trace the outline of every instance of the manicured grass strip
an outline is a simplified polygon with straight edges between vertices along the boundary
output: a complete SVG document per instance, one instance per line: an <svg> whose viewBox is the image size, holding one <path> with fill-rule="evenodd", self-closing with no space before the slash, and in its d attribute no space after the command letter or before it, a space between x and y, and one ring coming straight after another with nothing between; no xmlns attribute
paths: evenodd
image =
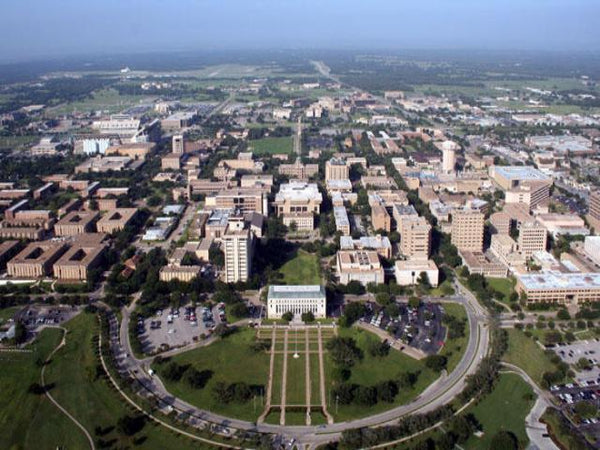
<svg viewBox="0 0 600 450"><path fill-rule="evenodd" d="M548 371L550 372L556 369L544 352L532 338L526 336L523 331L515 329L508 329L509 341L508 351L505 354L503 360L509 363L516 365L522 369L538 384L541 382L543 373Z"/></svg>
<svg viewBox="0 0 600 450"><path fill-rule="evenodd" d="M453 316L461 320L465 320L465 335L461 337L450 339L447 338L445 344L440 351L440 354L448 358L447 365L447 369L448 373L452 372L459 363L467 346L469 335L469 328L467 320L467 315L465 309L462 305L453 303L444 303L443 307L445 314Z"/></svg>
<svg viewBox="0 0 600 450"><path fill-rule="evenodd" d="M525 418L533 406L533 392L531 388L518 374L502 374L499 379L493 391L474 407L467 409L466 413L472 413L482 426L483 436L479 438L473 435L463 447L471 449L488 449L492 439L496 433L502 430L510 431L518 438L521 448L526 448L528 440L525 428Z"/></svg>
<svg viewBox="0 0 600 450"><path fill-rule="evenodd" d="M260 411L255 411L252 401L242 404L235 402L225 404L216 400L212 391L217 382L223 382L228 384L244 382L249 385L262 386L266 394L270 357L267 352L252 350L251 345L255 340L255 331L246 327L235 333L206 347L196 349L174 356L172 360L181 365L191 365L200 371L209 370L213 372L212 377L202 389L194 389L183 381L171 382L161 377L166 387L172 394L185 400L198 407L206 409L231 417L252 421L259 415ZM153 366L160 374L169 363ZM275 383L277 383L277 373L281 377L281 371L277 370L278 354L276 358ZM276 389L274 389L273 403L278 402L276 395Z"/></svg>
<svg viewBox="0 0 600 450"><path fill-rule="evenodd" d="M296 285L313 284L321 284L319 259L316 255L307 253L303 251L298 251L297 255L292 259L284 264L279 271L283 275L282 284Z"/></svg>
<svg viewBox="0 0 600 450"><path fill-rule="evenodd" d="M250 141L249 145L252 149L253 153L258 154L291 154L293 151L293 141L292 137L269 137Z"/></svg>

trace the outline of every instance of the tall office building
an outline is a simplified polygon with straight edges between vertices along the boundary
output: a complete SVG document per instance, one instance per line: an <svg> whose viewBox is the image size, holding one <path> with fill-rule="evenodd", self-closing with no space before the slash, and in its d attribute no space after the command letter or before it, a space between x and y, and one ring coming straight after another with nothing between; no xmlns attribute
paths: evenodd
<svg viewBox="0 0 600 450"><path fill-rule="evenodd" d="M227 283L235 283L239 281L243 282L247 281L251 273L252 255L252 245L253 237L249 230L240 230L228 231L222 238L224 246L225 264L225 277L224 281Z"/></svg>
<svg viewBox="0 0 600 450"><path fill-rule="evenodd" d="M531 256L538 251L545 251L547 243L547 229L541 225L536 221L532 221L530 222L524 222L521 226L519 230L518 245L518 249L521 254L527 257Z"/></svg>
<svg viewBox="0 0 600 450"><path fill-rule="evenodd" d="M183 135L174 135L172 139L172 153L177 154L183 154L185 150L184 149L184 139Z"/></svg>
<svg viewBox="0 0 600 450"><path fill-rule="evenodd" d="M334 157L327 161L325 167L325 180L342 180L349 179L349 168L345 160L338 158Z"/></svg>
<svg viewBox="0 0 600 450"><path fill-rule="evenodd" d="M402 228L399 230L401 235L401 243L400 248L403 255L410 259L422 259L427 260L430 252L431 238L431 226L424 217L412 217L402 221Z"/></svg>
<svg viewBox="0 0 600 450"><path fill-rule="evenodd" d="M460 250L476 252L483 252L484 227L485 217L483 213L474 209L460 209L455 211L452 216L451 242Z"/></svg>
<svg viewBox="0 0 600 450"><path fill-rule="evenodd" d="M442 170L446 173L450 173L454 171L456 161L455 152L454 148L448 148L444 147L442 152L443 152Z"/></svg>
<svg viewBox="0 0 600 450"><path fill-rule="evenodd" d="M591 191L589 198L589 216L596 220L600 221L600 191Z"/></svg>

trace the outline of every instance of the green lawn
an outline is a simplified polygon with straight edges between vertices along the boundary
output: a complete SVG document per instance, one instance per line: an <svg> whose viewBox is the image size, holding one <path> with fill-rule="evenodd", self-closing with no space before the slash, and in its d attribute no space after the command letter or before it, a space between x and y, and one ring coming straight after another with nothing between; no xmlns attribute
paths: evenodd
<svg viewBox="0 0 600 450"><path fill-rule="evenodd" d="M269 137L250 141L249 145L254 154L291 154L293 151L293 141L292 137Z"/></svg>
<svg viewBox="0 0 600 450"><path fill-rule="evenodd" d="M255 341L255 330L247 328L239 331L206 347L192 350L175 356L172 360L182 365L190 364L200 371L209 369L214 374L203 389L194 389L182 381L176 382L167 381L162 377L166 387L174 395L184 399L194 405L231 417L247 420L255 420L261 411L260 401L241 404L233 402L229 404L222 404L216 401L212 394L212 389L218 381L228 383L245 382L251 385L262 385L266 394L269 365L269 355L265 352L254 352L249 345ZM168 363L161 365L153 365L160 375Z"/></svg>
<svg viewBox="0 0 600 450"><path fill-rule="evenodd" d="M0 309L0 325L4 323L6 321L12 318L13 318L14 314L22 308L22 306L11 306L13 307L3 308L5 309Z"/></svg>
<svg viewBox="0 0 600 450"><path fill-rule="evenodd" d="M513 329L508 329L509 341L509 345L508 350L505 354L503 360L519 367L525 371L535 382L539 384L542 378L542 374L547 371L555 371L554 366L544 352L533 339L526 336L521 330Z"/></svg>
<svg viewBox="0 0 600 450"><path fill-rule="evenodd" d="M319 258L314 254L310 254L303 251L299 250L296 256L281 267L279 271L283 276L282 283L292 285L307 284L320 284L321 282Z"/></svg>
<svg viewBox="0 0 600 450"><path fill-rule="evenodd" d="M58 351L46 372L46 382L55 384L52 392L56 400L81 422L96 439L95 428L100 427L108 432L100 438L106 441L114 440L113 448L131 448L137 440L143 440L143 448L153 449L176 448L190 449L199 447L197 443L169 432L154 423L146 423L143 429L131 438L121 435L114 426L121 417L135 414L126 405L125 401L111 388L107 379L96 375L99 362L95 352L97 344L94 339L98 332L98 322L94 315L82 313L66 324L68 332L66 345ZM87 448L84 444L67 446L67 448ZM82 434L74 429L71 434ZM57 411L53 416L60 416Z"/></svg>
<svg viewBox="0 0 600 450"><path fill-rule="evenodd" d="M460 361L466 348L469 337L469 331L468 322L466 322L467 316L465 309L462 305L454 303L444 303L443 306L445 314L450 315L462 320L465 319L465 334L464 336L452 339L446 339L445 345L441 349L440 354L447 357L448 361L447 365L447 369L449 373L453 371Z"/></svg>
<svg viewBox="0 0 600 450"><path fill-rule="evenodd" d="M27 392L29 387L32 383L40 383L41 366L38 362L44 361L61 340L62 332L55 329L45 329L40 335L37 341L30 347L35 351L31 353L0 353L0 429L0 448L9 449L34 448L39 449L74 448L84 448L88 447L87 441L82 432L43 395L38 395Z"/></svg>
<svg viewBox="0 0 600 450"><path fill-rule="evenodd" d="M392 349L388 355L382 358L370 356L367 349L370 342L380 340L377 336L365 330L354 328L340 328L340 336L354 337L359 348L363 350L364 358L351 369L351 376L348 382L364 385L374 385L380 382L396 378L401 372L420 372L416 384L410 389L401 389L393 403L380 402L371 407L353 404L349 405L339 405L337 413L335 406L335 400L332 399L328 411L333 415L336 422L369 416L408 402L413 399L436 379L437 375L425 367L423 361L417 361L398 351ZM327 354L325 358L326 382L326 392L336 385L332 380L332 376L335 366Z"/></svg>
<svg viewBox="0 0 600 450"><path fill-rule="evenodd" d="M505 303L509 303L510 295L514 291L515 281L513 278L486 278L488 283L493 289L502 293L504 297L502 300Z"/></svg>
<svg viewBox="0 0 600 450"><path fill-rule="evenodd" d="M508 430L516 435L522 448L526 448L528 441L525 428L525 418L533 406L534 401L525 397L533 394L531 387L519 376L515 374L502 374L499 379L493 391L474 407L468 408L466 412L474 415L482 426L483 436L480 438L473 435L463 447L469 449L489 449L492 438L499 430Z"/></svg>

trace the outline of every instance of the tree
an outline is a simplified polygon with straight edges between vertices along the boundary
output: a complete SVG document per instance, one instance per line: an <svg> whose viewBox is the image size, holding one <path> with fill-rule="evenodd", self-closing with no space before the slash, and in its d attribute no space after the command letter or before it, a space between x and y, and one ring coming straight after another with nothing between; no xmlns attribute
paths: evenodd
<svg viewBox="0 0 600 450"><path fill-rule="evenodd" d="M371 406L377 404L377 391L374 387L370 386L359 386L356 390L355 397L355 401L360 404L366 406Z"/></svg>
<svg viewBox="0 0 600 450"><path fill-rule="evenodd" d="M599 409L591 402L587 401L579 401L574 405L574 409L575 413L579 415L583 419L589 418L591 417L595 417Z"/></svg>
<svg viewBox="0 0 600 450"><path fill-rule="evenodd" d="M292 320L293 320L294 315L290 310L282 315L282 319L285 321L289 322Z"/></svg>
<svg viewBox="0 0 600 450"><path fill-rule="evenodd" d="M420 306L421 302L419 298L415 296L411 296L408 301L409 308L410 307L414 309L418 308Z"/></svg>
<svg viewBox="0 0 600 450"><path fill-rule="evenodd" d="M365 314L365 307L362 303L356 302L352 302L347 304L344 308L344 312L341 323L343 325L349 327L361 317Z"/></svg>
<svg viewBox="0 0 600 450"><path fill-rule="evenodd" d="M434 355L427 356L425 360L425 365L429 368L435 372L440 372L446 368L447 364L447 358L442 355Z"/></svg>
<svg viewBox="0 0 600 450"><path fill-rule="evenodd" d="M385 292L381 292L377 294L376 295L376 300L379 304L383 306L387 305L391 301L391 297L389 293Z"/></svg>
<svg viewBox="0 0 600 450"><path fill-rule="evenodd" d="M304 312L301 316L302 321L306 323L310 323L315 321L315 317L313 313L310 311Z"/></svg>
<svg viewBox="0 0 600 450"><path fill-rule="evenodd" d="M184 373L182 378L184 382L194 389L203 389L212 376L212 371L208 370L199 371L193 367L189 367Z"/></svg>
<svg viewBox="0 0 600 450"><path fill-rule="evenodd" d="M429 279L427 272L423 271L422 271L419 276L417 280L417 283L421 286L425 288L429 288L431 287Z"/></svg>
<svg viewBox="0 0 600 450"><path fill-rule="evenodd" d="M329 341L326 346L334 363L341 367L350 368L359 360L363 357L362 351L358 348L354 339L350 338L337 336Z"/></svg>
<svg viewBox="0 0 600 450"><path fill-rule="evenodd" d="M21 344L26 341L27 335L27 331L26 327L22 321L17 321L15 325L15 334L14 338L16 344Z"/></svg>
<svg viewBox="0 0 600 450"><path fill-rule="evenodd" d="M293 233L297 232L298 228L297 223L294 221L292 221L289 226L289 231Z"/></svg>
<svg viewBox="0 0 600 450"><path fill-rule="evenodd" d="M144 416L139 415L137 416L124 416L120 418L117 422L117 429L123 434L128 436L132 436L142 430L145 424L145 420Z"/></svg>
<svg viewBox="0 0 600 450"><path fill-rule="evenodd" d="M519 448L518 441L515 435L509 431L503 430L496 433L493 437L489 447L490 450L516 450Z"/></svg>
<svg viewBox="0 0 600 450"><path fill-rule="evenodd" d="M248 317L249 312L248 308L245 303L241 302L236 302L238 303L235 303L231 306L230 311L232 315L238 318L243 318Z"/></svg>

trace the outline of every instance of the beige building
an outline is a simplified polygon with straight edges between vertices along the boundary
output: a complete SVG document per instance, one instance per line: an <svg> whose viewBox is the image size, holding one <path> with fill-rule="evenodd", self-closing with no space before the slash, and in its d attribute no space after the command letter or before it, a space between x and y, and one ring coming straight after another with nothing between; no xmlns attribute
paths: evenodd
<svg viewBox="0 0 600 450"><path fill-rule="evenodd" d="M278 170L280 175L285 175L291 178L297 178L302 180L307 179L316 175L319 171L319 164L303 164L299 157L294 164L281 164Z"/></svg>
<svg viewBox="0 0 600 450"><path fill-rule="evenodd" d="M185 153L185 147L184 136L182 135L174 135L172 138L172 153L177 154L181 154Z"/></svg>
<svg viewBox="0 0 600 450"><path fill-rule="evenodd" d="M336 230L346 236L350 234L350 222L346 210L345 206L337 206L333 208L335 224L336 226Z"/></svg>
<svg viewBox="0 0 600 450"><path fill-rule="evenodd" d="M92 211L72 211L56 223L54 227L55 236L73 236L94 231L94 224L99 215L98 212Z"/></svg>
<svg viewBox="0 0 600 450"><path fill-rule="evenodd" d="M386 208L379 203L375 203L371 205L371 219L374 230L383 230L387 232L391 232L391 218Z"/></svg>
<svg viewBox="0 0 600 450"><path fill-rule="evenodd" d="M531 222L524 222L519 229L518 246L519 252L523 254L526 257L531 257L536 251L545 251L547 244L547 229L535 221Z"/></svg>
<svg viewBox="0 0 600 450"><path fill-rule="evenodd" d="M178 280L182 282L189 282L199 276L201 272L201 266L190 266L172 265L168 265L161 268L159 272L159 278L161 281L168 282L174 280Z"/></svg>
<svg viewBox="0 0 600 450"><path fill-rule="evenodd" d="M451 235L451 242L460 250L476 252L482 252L483 248L484 230L485 218L484 214L476 210L470 209L458 209L452 214Z"/></svg>
<svg viewBox="0 0 600 450"><path fill-rule="evenodd" d="M52 269L55 262L60 258L67 248L66 244L62 242L50 242L38 242L30 244L7 263L7 272L10 277L37 278L47 276L51 276L53 273Z"/></svg>
<svg viewBox="0 0 600 450"><path fill-rule="evenodd" d="M16 254L20 247L20 242L15 240L11 240L0 243L0 270L4 270L8 261Z"/></svg>
<svg viewBox="0 0 600 450"><path fill-rule="evenodd" d="M514 203L524 203L531 209L535 208L538 205L545 203L550 198L550 188L553 182L549 181L526 181L528 182L523 182L516 187L505 192L505 201L507 204Z"/></svg>
<svg viewBox="0 0 600 450"><path fill-rule="evenodd" d="M325 180L344 180L349 179L349 167L343 159L334 157L327 161L325 165Z"/></svg>
<svg viewBox="0 0 600 450"><path fill-rule="evenodd" d="M139 159L145 159L150 152L155 148L155 144L150 142L143 142L139 143L128 143L109 147L104 154L109 155L115 155L126 156L134 160Z"/></svg>
<svg viewBox="0 0 600 450"><path fill-rule="evenodd" d="M376 251L358 250L347 251L341 250L337 254L337 274L341 284L347 284L351 281L357 281L366 286L369 282L378 284L384 282L384 270L380 262L378 253Z"/></svg>
<svg viewBox="0 0 600 450"><path fill-rule="evenodd" d="M431 226L424 217L415 217L402 221L402 228L399 230L401 235L401 242L400 249L402 254L409 259L414 260L428 260L431 246Z"/></svg>
<svg viewBox="0 0 600 450"><path fill-rule="evenodd" d="M267 192L261 189L251 188L233 188L224 190L213 196L207 196L205 200L205 208L230 209L236 210L242 213L256 212L262 215L268 215L268 203Z"/></svg>
<svg viewBox="0 0 600 450"><path fill-rule="evenodd" d="M505 212L497 212L490 215L490 223L492 227L496 234L503 234L507 235L510 233L511 223L511 216Z"/></svg>
<svg viewBox="0 0 600 450"><path fill-rule="evenodd" d="M596 232L596 234L600 233L600 191L595 190L590 192L589 199L589 212L587 216L590 226L594 228Z"/></svg>
<svg viewBox="0 0 600 450"><path fill-rule="evenodd" d="M538 303L542 302L568 305L573 304L575 305L586 302L595 302L600 300L600 273L565 273L549 272L547 273L527 274L518 276L516 287L517 292L526 294L528 303Z"/></svg>
<svg viewBox="0 0 600 450"><path fill-rule="evenodd" d="M280 319L286 312L291 312L295 315L300 316L307 312L312 312L315 318L326 318L326 296L325 287L318 285L269 285L267 300L267 317L270 319Z"/></svg>
<svg viewBox="0 0 600 450"><path fill-rule="evenodd" d="M299 230L314 230L314 216L320 213L320 208L323 198L316 184L297 181L292 181L280 186L280 191L276 194L275 201L273 202L276 214L282 218L285 225L289 226L294 222Z"/></svg>
<svg viewBox="0 0 600 450"><path fill-rule="evenodd" d="M248 280L250 276L252 267L253 247L253 237L249 230L236 230L234 231L229 231L222 237L225 259L224 282L229 283L244 282Z"/></svg>
<svg viewBox="0 0 600 450"><path fill-rule="evenodd" d="M161 157L161 170L180 170L181 166L181 154L171 153Z"/></svg>
<svg viewBox="0 0 600 450"><path fill-rule="evenodd" d="M96 224L97 230L98 232L103 233L110 234L114 232L123 230L134 218L137 213L137 208L119 208L107 212Z"/></svg>
<svg viewBox="0 0 600 450"><path fill-rule="evenodd" d="M481 252L461 251L460 256L462 257L463 263L467 268L471 274L480 274L487 277L502 278L506 277L508 273L507 267L490 252L483 253Z"/></svg>
<svg viewBox="0 0 600 450"><path fill-rule="evenodd" d="M89 239L84 239L80 241L76 241L53 266L54 276L60 280L79 281L86 281L88 278L89 271L93 269L99 265L106 250L107 246L99 242L105 236L101 235L97 240Z"/></svg>
<svg viewBox="0 0 600 450"><path fill-rule="evenodd" d="M425 259L413 260L395 261L395 275L397 284L401 286L416 285L422 273L426 273L430 285L433 287L437 287L439 282L439 271L434 261Z"/></svg>

